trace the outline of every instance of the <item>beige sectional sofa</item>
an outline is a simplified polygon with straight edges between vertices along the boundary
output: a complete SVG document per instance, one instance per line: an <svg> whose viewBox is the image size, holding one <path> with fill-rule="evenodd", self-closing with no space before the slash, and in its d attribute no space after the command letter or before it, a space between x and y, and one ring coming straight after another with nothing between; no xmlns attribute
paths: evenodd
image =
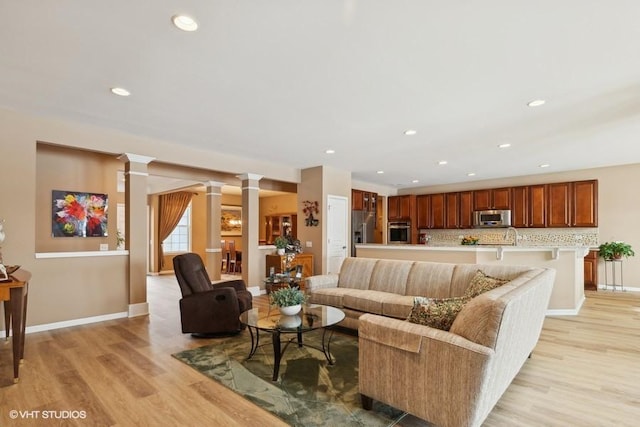
<svg viewBox="0 0 640 427"><path fill-rule="evenodd" d="M309 277L306 283L311 302L339 307L347 314L342 326L359 330L359 384L364 406L369 407L372 399L383 402L440 426L480 426L534 349L541 331L555 276L555 270L520 266L457 264L360 258L346 258L339 274ZM414 296L441 298L462 296L478 269L491 276L510 280L505 284L471 299L458 314L449 331L440 330L406 321L413 305Z"/></svg>

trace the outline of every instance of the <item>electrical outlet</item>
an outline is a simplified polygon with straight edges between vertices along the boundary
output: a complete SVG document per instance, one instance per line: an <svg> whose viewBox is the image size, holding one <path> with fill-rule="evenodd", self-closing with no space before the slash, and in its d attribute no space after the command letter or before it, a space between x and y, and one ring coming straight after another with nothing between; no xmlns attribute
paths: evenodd
<svg viewBox="0 0 640 427"><path fill-rule="evenodd" d="M108 244L104 243L102 244L100 244L100 251L108 251L109 247Z"/></svg>
<svg viewBox="0 0 640 427"><path fill-rule="evenodd" d="M312 246L312 241L307 241L306 240L305 245L307 248L311 248Z"/></svg>

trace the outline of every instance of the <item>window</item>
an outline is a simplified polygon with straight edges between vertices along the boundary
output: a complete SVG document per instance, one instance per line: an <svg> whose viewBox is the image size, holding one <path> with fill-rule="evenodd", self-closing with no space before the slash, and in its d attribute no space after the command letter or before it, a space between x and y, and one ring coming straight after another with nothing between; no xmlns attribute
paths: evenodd
<svg viewBox="0 0 640 427"><path fill-rule="evenodd" d="M191 218L191 204L189 204L178 224L172 232L163 242L163 253L182 252L190 252Z"/></svg>

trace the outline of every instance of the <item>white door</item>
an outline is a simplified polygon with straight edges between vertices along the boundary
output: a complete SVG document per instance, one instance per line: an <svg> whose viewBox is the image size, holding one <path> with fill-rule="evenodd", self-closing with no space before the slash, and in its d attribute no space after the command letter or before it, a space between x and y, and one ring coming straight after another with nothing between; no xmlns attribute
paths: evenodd
<svg viewBox="0 0 640 427"><path fill-rule="evenodd" d="M327 202L327 274L338 274L340 270L342 263L347 256L348 240L348 211L347 207L348 201L347 197L329 195Z"/></svg>

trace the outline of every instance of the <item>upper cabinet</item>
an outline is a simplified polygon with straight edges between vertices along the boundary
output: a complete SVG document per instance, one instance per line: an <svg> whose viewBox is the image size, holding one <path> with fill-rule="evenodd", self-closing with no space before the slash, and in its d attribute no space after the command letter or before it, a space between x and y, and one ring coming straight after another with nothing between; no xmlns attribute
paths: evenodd
<svg viewBox="0 0 640 427"><path fill-rule="evenodd" d="M511 209L511 187L503 188L480 190L473 191L473 204L474 210L504 209Z"/></svg>
<svg viewBox="0 0 640 427"><path fill-rule="evenodd" d="M401 196L392 196L388 197L388 220L412 220L412 211L415 206L415 195L403 195Z"/></svg>
<svg viewBox="0 0 640 427"><path fill-rule="evenodd" d="M598 180L588 180L584 181L573 182L572 207L572 216L571 225L577 227L598 227Z"/></svg>
<svg viewBox="0 0 640 427"><path fill-rule="evenodd" d="M528 227L529 225L529 186L520 186L511 188L512 195L511 196L511 216L512 226L517 228Z"/></svg>
<svg viewBox="0 0 640 427"><path fill-rule="evenodd" d="M375 212L376 210L377 198L377 193L363 191L361 190L352 189L352 210L362 210L366 211Z"/></svg>
<svg viewBox="0 0 640 427"><path fill-rule="evenodd" d="M555 183L458 192L420 195L416 196L416 229L444 229L461 228L465 229L473 227L473 211L489 209L511 209L512 226L517 228L574 227L597 227L598 195L598 180L586 180L584 181ZM390 203L389 215L391 220L391 207Z"/></svg>
<svg viewBox="0 0 640 427"><path fill-rule="evenodd" d="M459 228L473 228L473 191L464 191L459 193L459 198L458 202L459 210L458 224Z"/></svg>
<svg viewBox="0 0 640 427"><path fill-rule="evenodd" d="M545 212L546 198L546 190L547 186L543 184L537 185L528 186L529 192L529 215L528 226L541 228L546 226L546 216Z"/></svg>
<svg viewBox="0 0 640 427"><path fill-rule="evenodd" d="M548 227L570 227L571 225L570 214L572 210L572 183L567 182L563 183L547 184L546 223Z"/></svg>

